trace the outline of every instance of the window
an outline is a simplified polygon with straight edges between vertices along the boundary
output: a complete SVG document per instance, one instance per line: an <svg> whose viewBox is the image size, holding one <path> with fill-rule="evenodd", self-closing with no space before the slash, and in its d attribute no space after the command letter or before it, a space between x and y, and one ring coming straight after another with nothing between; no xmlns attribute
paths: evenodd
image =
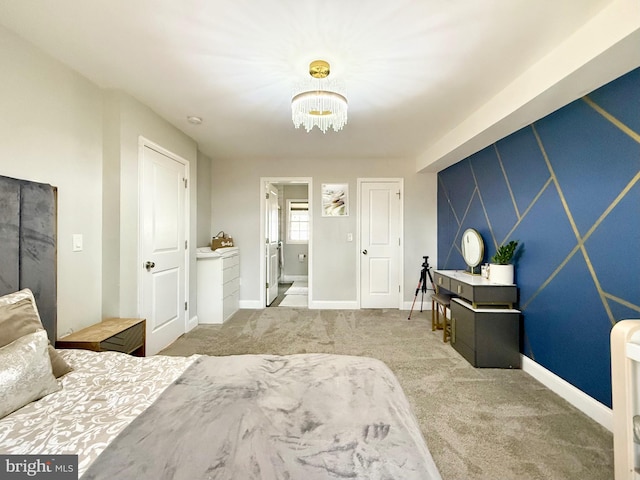
<svg viewBox="0 0 640 480"><path fill-rule="evenodd" d="M309 235L309 211L308 200L287 200L287 243L308 243Z"/></svg>

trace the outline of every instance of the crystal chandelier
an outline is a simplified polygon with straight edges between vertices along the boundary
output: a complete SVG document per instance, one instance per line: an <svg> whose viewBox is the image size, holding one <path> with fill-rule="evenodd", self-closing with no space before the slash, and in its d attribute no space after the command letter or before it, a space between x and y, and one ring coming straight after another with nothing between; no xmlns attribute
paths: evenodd
<svg viewBox="0 0 640 480"><path fill-rule="evenodd" d="M348 103L343 91L338 84L327 79L330 72L330 67L328 62L321 60L312 61L309 67L309 73L312 78L298 87L292 98L292 119L295 127L299 128L302 124L308 133L316 125L324 134L330 126L337 132L347 123L347 113Z"/></svg>

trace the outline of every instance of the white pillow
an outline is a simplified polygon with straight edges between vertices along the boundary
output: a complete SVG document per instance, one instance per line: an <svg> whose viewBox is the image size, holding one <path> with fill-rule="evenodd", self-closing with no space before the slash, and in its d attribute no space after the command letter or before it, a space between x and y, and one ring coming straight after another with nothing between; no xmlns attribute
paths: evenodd
<svg viewBox="0 0 640 480"><path fill-rule="evenodd" d="M29 403L57 391L61 388L52 372L52 367L48 349L48 340L46 331L40 330L33 333L23 336L0 349L0 419Z"/></svg>
<svg viewBox="0 0 640 480"><path fill-rule="evenodd" d="M0 348L5 346L22 336L43 329L41 321L33 294L30 289L24 289L19 291L0 297ZM49 345L49 353L53 369L54 376L59 377L71 371L71 367L65 362L52 345Z"/></svg>

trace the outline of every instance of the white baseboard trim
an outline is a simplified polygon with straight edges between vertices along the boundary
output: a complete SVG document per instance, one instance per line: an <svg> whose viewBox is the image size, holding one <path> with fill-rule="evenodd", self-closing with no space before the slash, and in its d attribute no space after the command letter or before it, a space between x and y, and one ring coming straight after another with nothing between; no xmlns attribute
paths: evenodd
<svg viewBox="0 0 640 480"><path fill-rule="evenodd" d="M571 384L534 361L525 355L521 355L522 361L522 370L527 373L591 418L610 431L613 431L613 414L612 410Z"/></svg>
<svg viewBox="0 0 640 480"><path fill-rule="evenodd" d="M240 300L239 303L239 308L242 309L265 309L264 305L261 304L260 300Z"/></svg>
<svg viewBox="0 0 640 480"><path fill-rule="evenodd" d="M198 325L198 319L197 315L195 315L188 320L185 333L190 331Z"/></svg>
<svg viewBox="0 0 640 480"><path fill-rule="evenodd" d="M309 305L309 309L341 309L354 310L359 308L357 301L314 301L312 300Z"/></svg>

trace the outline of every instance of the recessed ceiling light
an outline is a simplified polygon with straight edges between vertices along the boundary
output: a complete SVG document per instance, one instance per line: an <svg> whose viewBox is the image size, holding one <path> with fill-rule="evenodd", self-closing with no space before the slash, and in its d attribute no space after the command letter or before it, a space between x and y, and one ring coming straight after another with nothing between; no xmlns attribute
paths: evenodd
<svg viewBox="0 0 640 480"><path fill-rule="evenodd" d="M202 123L202 118L197 116L188 116L187 119L189 123L196 125L198 125Z"/></svg>

